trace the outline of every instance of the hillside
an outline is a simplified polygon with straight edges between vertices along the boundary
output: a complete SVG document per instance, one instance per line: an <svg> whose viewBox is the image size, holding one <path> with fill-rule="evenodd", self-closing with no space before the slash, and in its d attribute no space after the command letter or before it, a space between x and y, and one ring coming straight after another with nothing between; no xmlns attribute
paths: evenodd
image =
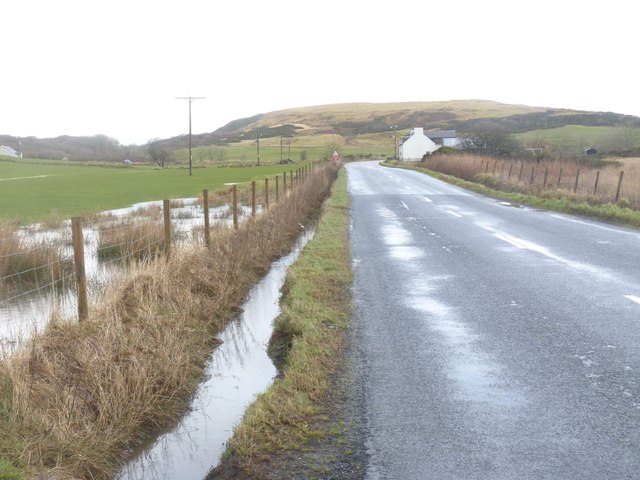
<svg viewBox="0 0 640 480"><path fill-rule="evenodd" d="M222 139L245 136L259 129L264 136L273 129L287 126L298 134L334 133L342 135L384 132L396 124L400 130L421 125L428 129L456 129L463 133L469 133L487 129L494 130L498 129L507 133L518 133L538 129L555 128L567 125L640 127L640 117L630 116L607 112L592 112L506 104L483 100L457 100L442 102L387 103L383 104L366 103L341 104L306 107L277 111L231 122L209 135Z"/></svg>
<svg viewBox="0 0 640 480"><path fill-rule="evenodd" d="M625 129L625 138L640 138L640 117L607 112L595 112L506 104L485 100L455 100L451 101L388 103L355 103L312 106L275 111L235 120L212 132L193 136L193 147L204 147L246 144L259 134L265 141L283 136L294 136L298 139L336 135L348 141L369 134L389 133L391 126L403 131L419 125L427 129L455 129L461 135L488 131L519 135L524 139L547 138L546 132L579 126L587 128L583 133L593 129L614 129ZM27 157L78 160L121 160L125 158L141 159L147 157L144 146L122 146L115 140L102 135L91 137L58 137L54 139L19 138L0 135L0 142L21 149ZM159 145L169 152L187 148L187 137L182 135L159 141ZM640 147L634 142L628 146L635 148ZM535 131L535 135L525 135Z"/></svg>

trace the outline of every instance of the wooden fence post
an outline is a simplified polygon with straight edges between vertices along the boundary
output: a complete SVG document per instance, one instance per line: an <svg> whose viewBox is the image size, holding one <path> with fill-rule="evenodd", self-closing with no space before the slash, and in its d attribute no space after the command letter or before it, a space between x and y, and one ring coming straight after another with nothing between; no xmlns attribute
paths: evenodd
<svg viewBox="0 0 640 480"><path fill-rule="evenodd" d="M234 229L238 230L238 206L237 189L237 185L233 185L232 188L232 197L233 219L233 225Z"/></svg>
<svg viewBox="0 0 640 480"><path fill-rule="evenodd" d="M204 189L202 193L203 197L204 226L204 234L205 244L208 248L210 245L210 230L209 207L209 201L208 190Z"/></svg>
<svg viewBox="0 0 640 480"><path fill-rule="evenodd" d="M275 202L277 203L279 200L279 177L277 174L275 177Z"/></svg>
<svg viewBox="0 0 640 480"><path fill-rule="evenodd" d="M508 179L509 181L512 173L512 169L514 164L512 163L511 162L508 174Z"/></svg>
<svg viewBox="0 0 640 480"><path fill-rule="evenodd" d="M535 165L532 166L530 181L530 185L533 185L535 177Z"/></svg>
<svg viewBox="0 0 640 480"><path fill-rule="evenodd" d="M483 173L487 174L488 172L489 165L489 161L488 158L486 164L485 168L485 172Z"/></svg>
<svg viewBox="0 0 640 480"><path fill-rule="evenodd" d="M164 230L164 245L166 259L170 257L171 251L171 230L170 207L170 200L163 200L163 208Z"/></svg>
<svg viewBox="0 0 640 480"><path fill-rule="evenodd" d="M251 202L252 216L253 218L256 214L256 182L252 180L251 185Z"/></svg>
<svg viewBox="0 0 640 480"><path fill-rule="evenodd" d="M269 208L269 182L268 178L269 177L265 178L265 209L268 210Z"/></svg>
<svg viewBox="0 0 640 480"><path fill-rule="evenodd" d="M287 177L286 170L283 175L283 192L286 196L287 186Z"/></svg>
<svg viewBox="0 0 640 480"><path fill-rule="evenodd" d="M525 163L521 163L520 169L519 171L518 180L516 181L520 182L521 180L524 164Z"/></svg>
<svg viewBox="0 0 640 480"><path fill-rule="evenodd" d="M548 176L548 167L545 167L544 177L543 182L543 190L547 188L546 187Z"/></svg>
<svg viewBox="0 0 640 480"><path fill-rule="evenodd" d="M573 193L575 194L577 193L578 183L579 183L580 169L578 169L576 175L576 176Z"/></svg>
<svg viewBox="0 0 640 480"><path fill-rule="evenodd" d="M290 188L293 189L294 187L294 183L293 170L290 170Z"/></svg>
<svg viewBox="0 0 640 480"><path fill-rule="evenodd" d="M594 188L594 192L593 194L594 196L597 195L598 183L599 183L600 171L597 171Z"/></svg>
<svg viewBox="0 0 640 480"><path fill-rule="evenodd" d="M615 202L618 202L620 197L621 189L624 174L624 170L620 172L619 180L616 192Z"/></svg>
<svg viewBox="0 0 640 480"><path fill-rule="evenodd" d="M75 272L77 291L78 321L86 320L88 314L88 305L86 279L84 256L84 244L81 221L79 217L74 217L72 220L72 241L74 254Z"/></svg>
<svg viewBox="0 0 640 480"><path fill-rule="evenodd" d="M560 167L560 169L557 184L557 189L560 189L561 182L563 170L563 167Z"/></svg>

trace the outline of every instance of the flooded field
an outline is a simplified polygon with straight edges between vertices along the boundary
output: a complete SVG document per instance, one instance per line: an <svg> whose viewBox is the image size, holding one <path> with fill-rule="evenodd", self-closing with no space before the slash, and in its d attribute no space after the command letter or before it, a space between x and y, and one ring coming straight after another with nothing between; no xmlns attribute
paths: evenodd
<svg viewBox="0 0 640 480"><path fill-rule="evenodd" d="M15 239L29 250L54 249L65 266L62 273L54 278L48 271L34 282L22 280L30 271L49 266L31 268L17 274L3 276L0 272L0 351L10 351L22 342L45 327L54 314L67 318L73 318L77 313L76 285L73 268L73 249L71 239L71 221L66 221L56 228L49 228L37 224L19 228L15 232ZM159 253L162 240L162 201L139 203L127 208L104 212L83 224L84 261L87 280L87 288L90 302L99 301L108 283L125 274L132 260L138 261L145 258L140 252L152 255ZM189 198L172 202L171 214L172 244L177 248L192 243L203 243L203 210L200 198ZM230 225L232 221L232 210L229 204L209 207L210 226ZM125 230L147 225L134 241L124 236ZM251 215L251 208L241 204L239 214L241 219ZM13 257L13 253L0 254L0 261ZM108 237L114 237L110 244L103 244Z"/></svg>

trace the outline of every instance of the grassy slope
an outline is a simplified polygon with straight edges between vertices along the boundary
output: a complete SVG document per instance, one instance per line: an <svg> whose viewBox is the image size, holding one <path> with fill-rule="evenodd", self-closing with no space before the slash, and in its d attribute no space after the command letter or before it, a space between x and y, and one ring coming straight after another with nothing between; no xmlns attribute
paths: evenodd
<svg viewBox="0 0 640 480"><path fill-rule="evenodd" d="M266 166L247 168L198 168L193 170L193 176L189 176L186 169L172 169L157 170L149 166L131 167L105 167L86 165L21 161L0 161L0 219L18 219L24 222L40 221L53 211L63 217L67 217L127 206L137 202L167 198L179 198L197 196L205 187L211 190L220 189L227 182L244 182L289 170L292 166ZM45 178L26 178L10 180L17 177L36 177L47 174Z"/></svg>
<svg viewBox="0 0 640 480"><path fill-rule="evenodd" d="M385 103L353 103L313 106L284 110L267 113L257 121L256 125L263 127L289 123L296 124L309 124L315 127L325 127L341 121L361 121L370 119L375 116L395 114L400 115L417 111L429 111L442 110L455 112L461 120L473 118L506 116L544 110L546 108L504 104L496 102L483 100L455 100L453 101L419 102Z"/></svg>
<svg viewBox="0 0 640 480"><path fill-rule="evenodd" d="M552 144L562 148L569 148L578 149L593 146L610 150L623 150L640 147L640 129L620 127L604 127L573 125L569 125L564 127L540 130L535 130L513 135L528 146L540 146L540 144Z"/></svg>
<svg viewBox="0 0 640 480"><path fill-rule="evenodd" d="M224 478L230 470L237 469L231 476L258 478L302 478L296 468L303 468L304 478L313 478L312 472L324 470L324 465L311 465L299 460L304 454L301 450L312 441L341 429L322 415L332 416L330 395L335 392L336 376L344 366L342 352L345 347L350 318L350 287L351 279L348 231L349 220L345 173L343 169L334 186L332 197L325 204L314 238L306 247L288 274L282 305L282 313L276 321L270 352L278 351L278 356L285 358L283 374L266 393L260 396L248 409L241 424L236 429L222 465L210 478ZM291 466L291 458L298 459L297 465ZM314 463L320 458L313 456Z"/></svg>

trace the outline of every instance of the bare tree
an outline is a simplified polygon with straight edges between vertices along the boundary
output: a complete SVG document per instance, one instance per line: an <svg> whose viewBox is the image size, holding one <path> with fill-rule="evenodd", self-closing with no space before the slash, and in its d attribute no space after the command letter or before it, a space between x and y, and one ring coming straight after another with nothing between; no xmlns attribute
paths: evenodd
<svg viewBox="0 0 640 480"><path fill-rule="evenodd" d="M167 148L161 145L160 140L161 139L155 138L149 140L146 145L148 153L152 159L159 167L164 168L169 155Z"/></svg>

